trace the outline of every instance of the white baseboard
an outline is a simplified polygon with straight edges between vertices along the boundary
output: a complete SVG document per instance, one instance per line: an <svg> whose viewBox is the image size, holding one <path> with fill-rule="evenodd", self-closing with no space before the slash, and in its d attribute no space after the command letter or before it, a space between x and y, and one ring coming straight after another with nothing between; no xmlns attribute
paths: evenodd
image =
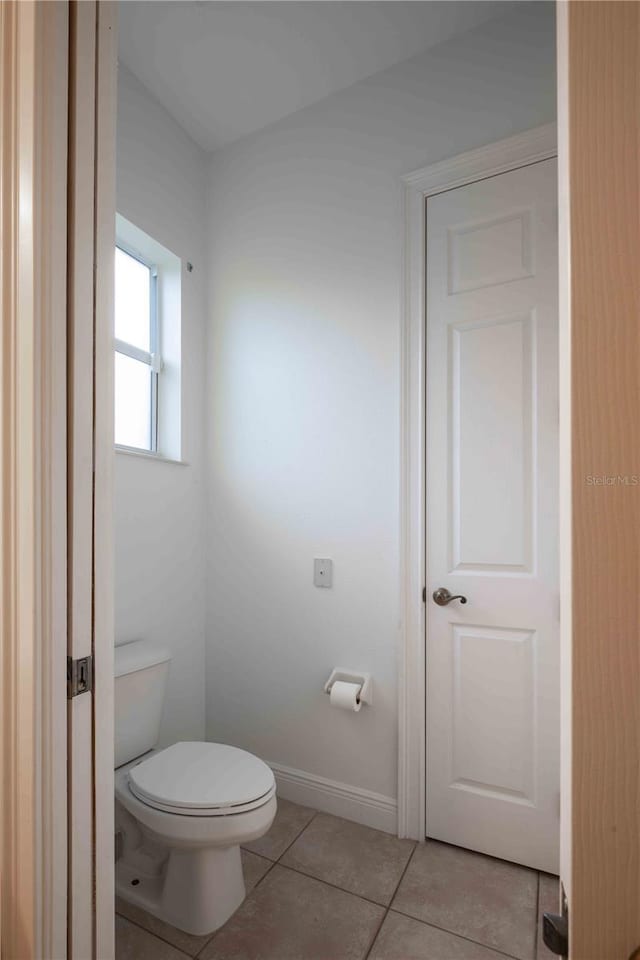
<svg viewBox="0 0 640 960"><path fill-rule="evenodd" d="M389 833L397 835L397 803L395 799L378 793L325 778L313 774L276 763L268 763L275 775L279 797Z"/></svg>

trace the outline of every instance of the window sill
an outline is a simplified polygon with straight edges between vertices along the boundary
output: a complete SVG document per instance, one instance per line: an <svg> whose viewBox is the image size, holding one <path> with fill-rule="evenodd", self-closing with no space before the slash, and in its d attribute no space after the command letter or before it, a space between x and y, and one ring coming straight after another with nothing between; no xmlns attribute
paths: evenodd
<svg viewBox="0 0 640 960"><path fill-rule="evenodd" d="M115 444L114 449L117 454L166 463L182 466L189 466L188 461L170 458L158 453L122 446Z"/></svg>

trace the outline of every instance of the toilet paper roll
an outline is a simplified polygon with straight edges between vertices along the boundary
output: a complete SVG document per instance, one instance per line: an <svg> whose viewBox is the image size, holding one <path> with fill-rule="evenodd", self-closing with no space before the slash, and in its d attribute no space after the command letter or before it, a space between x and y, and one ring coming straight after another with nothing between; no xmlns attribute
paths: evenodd
<svg viewBox="0 0 640 960"><path fill-rule="evenodd" d="M361 689L361 684L335 680L332 685L330 692L330 704L342 709L356 712L360 711L362 704L358 699L358 695Z"/></svg>

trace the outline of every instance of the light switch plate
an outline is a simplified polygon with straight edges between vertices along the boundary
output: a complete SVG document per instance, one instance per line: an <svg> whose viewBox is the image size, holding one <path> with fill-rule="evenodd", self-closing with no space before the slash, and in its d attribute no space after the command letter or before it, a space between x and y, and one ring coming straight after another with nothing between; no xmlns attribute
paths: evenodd
<svg viewBox="0 0 640 960"><path fill-rule="evenodd" d="M314 583L315 587L328 588L332 587L332 577L333 567L332 560L327 558L314 558Z"/></svg>

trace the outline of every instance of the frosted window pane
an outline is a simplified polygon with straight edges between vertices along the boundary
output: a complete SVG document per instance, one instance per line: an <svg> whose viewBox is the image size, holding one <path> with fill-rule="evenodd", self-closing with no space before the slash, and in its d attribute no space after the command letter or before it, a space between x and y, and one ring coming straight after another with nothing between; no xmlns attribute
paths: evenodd
<svg viewBox="0 0 640 960"><path fill-rule="evenodd" d="M140 449L151 450L151 370L148 364L116 352L115 357L115 443Z"/></svg>
<svg viewBox="0 0 640 960"><path fill-rule="evenodd" d="M151 350L150 339L150 272L149 268L116 246L115 265L115 334L117 338L148 352Z"/></svg>

